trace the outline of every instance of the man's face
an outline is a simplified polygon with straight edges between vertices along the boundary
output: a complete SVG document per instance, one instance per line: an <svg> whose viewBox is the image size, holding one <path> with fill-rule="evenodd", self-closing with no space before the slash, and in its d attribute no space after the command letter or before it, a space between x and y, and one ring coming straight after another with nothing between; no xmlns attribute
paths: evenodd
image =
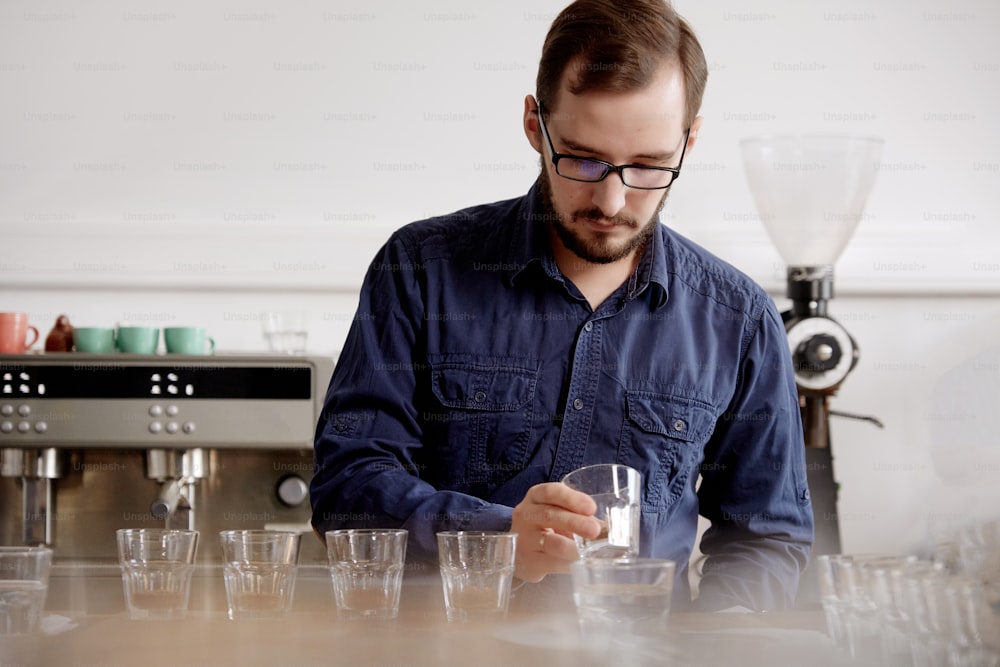
<svg viewBox="0 0 1000 667"><path fill-rule="evenodd" d="M567 81L574 71L572 64L567 69L558 98L548 112L546 126L556 152L598 159L618 165L631 164L676 168L680 160L685 134L684 120L685 102L682 76L677 65L665 64L648 87L625 93L591 92L573 96L567 89ZM629 258L652 235L669 190L639 190L624 186L617 173L610 173L602 182L590 183L569 180L556 174L547 143L542 137L535 147L542 154L541 199L558 242L578 257L590 263L605 264Z"/></svg>
<svg viewBox="0 0 1000 667"><path fill-rule="evenodd" d="M589 263L600 264L612 263L631 256L634 251L644 246L655 230L659 213L664 205L670 188L657 192L659 203L654 212L644 223L626 214L619 214L609 218L597 206L563 213L557 209L548 170L543 168L540 177L540 191L542 210L561 244L579 258ZM612 225L614 230L607 230L608 225Z"/></svg>

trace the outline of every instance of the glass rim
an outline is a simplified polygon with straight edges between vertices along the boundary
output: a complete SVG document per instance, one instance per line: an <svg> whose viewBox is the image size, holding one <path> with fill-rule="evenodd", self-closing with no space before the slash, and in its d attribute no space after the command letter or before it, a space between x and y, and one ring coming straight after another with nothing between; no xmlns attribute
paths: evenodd
<svg viewBox="0 0 1000 667"><path fill-rule="evenodd" d="M666 566L676 569L678 562L672 559L651 557L634 557L630 558L579 558L571 563L569 567L580 569L584 568L597 569L620 569L627 566L631 569L643 568L641 569L660 568Z"/></svg>
<svg viewBox="0 0 1000 667"><path fill-rule="evenodd" d="M612 470L623 469L627 471L633 472L641 478L641 473L636 469L623 463L596 463L577 468L569 472L562 476L561 481L563 482L572 475L597 470L595 469L603 468Z"/></svg>
<svg viewBox="0 0 1000 667"><path fill-rule="evenodd" d="M302 533L298 531L286 530L254 529L225 529L217 532L220 537L238 536L253 537L266 537L289 536L301 537Z"/></svg>
<svg viewBox="0 0 1000 667"><path fill-rule="evenodd" d="M450 538L453 537L509 537L515 538L518 534L508 531L480 530L445 530L443 531L438 531L434 534L438 537Z"/></svg>
<svg viewBox="0 0 1000 667"><path fill-rule="evenodd" d="M166 535L170 534L187 535L199 535L200 531L196 529L177 529L155 528L127 528L115 530L117 535Z"/></svg>
<svg viewBox="0 0 1000 667"><path fill-rule="evenodd" d="M378 528L353 528L351 529L339 529L329 530L324 532L325 537L335 536L356 535L404 535L408 533L408 529Z"/></svg>
<svg viewBox="0 0 1000 667"><path fill-rule="evenodd" d="M43 545L8 545L6 546L0 546L0 555L20 555L54 553L53 548Z"/></svg>

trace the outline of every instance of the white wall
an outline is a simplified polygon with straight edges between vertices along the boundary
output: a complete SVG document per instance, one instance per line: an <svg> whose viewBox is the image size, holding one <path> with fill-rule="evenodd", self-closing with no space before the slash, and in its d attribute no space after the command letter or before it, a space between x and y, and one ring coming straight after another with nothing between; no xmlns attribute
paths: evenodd
<svg viewBox="0 0 1000 667"><path fill-rule="evenodd" d="M535 178L538 162L519 129L523 95L531 92L541 41L562 0L329 3L316 0L280 3L226 1L154 3L7 0L0 13L0 311L25 310L44 334L60 312L79 325L117 322L206 325L223 351L263 349L256 313L281 306L310 310L310 350L333 355L346 335L363 269L389 231L413 219L522 193ZM995 347L1000 342L1000 202L995 189L1000 170L1000 50L991 32L1000 22L1000 5L990 0L836 2L677 0L705 45L711 70L702 136L665 211L665 221L757 277L782 302L784 268L754 209L740 163L738 140L753 134L806 131L876 135L886 140L878 178L858 231L837 265L837 296L830 308L861 345L862 360L833 404L840 410L877 415L887 427L836 419L833 434L846 550L910 549L924 538L927 520L1000 507L997 417L1000 395ZM936 410L943 397L968 402Z"/></svg>

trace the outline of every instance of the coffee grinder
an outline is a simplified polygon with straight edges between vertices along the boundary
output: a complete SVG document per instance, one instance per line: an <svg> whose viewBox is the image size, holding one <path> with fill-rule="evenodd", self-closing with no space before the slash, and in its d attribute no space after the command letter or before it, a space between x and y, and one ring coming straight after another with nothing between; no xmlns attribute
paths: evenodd
<svg viewBox="0 0 1000 667"><path fill-rule="evenodd" d="M829 403L859 359L859 347L845 328L828 314L828 304L834 293L834 266L858 225L877 172L883 143L879 138L829 135L777 135L748 138L741 142L743 165L761 220L787 268L787 295L792 307L782 314L795 371L803 425L808 478L815 519L816 535L812 555L842 551L837 511L837 485L833 476L829 421L830 414L862 419L881 425L876 418L831 411ZM815 574L807 573L801 582L807 589L814 585Z"/></svg>

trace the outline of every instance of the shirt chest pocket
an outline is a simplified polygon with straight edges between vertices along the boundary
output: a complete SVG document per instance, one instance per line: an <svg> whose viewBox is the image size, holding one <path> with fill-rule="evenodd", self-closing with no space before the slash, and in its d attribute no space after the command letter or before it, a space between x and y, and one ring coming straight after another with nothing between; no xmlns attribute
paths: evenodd
<svg viewBox="0 0 1000 667"><path fill-rule="evenodd" d="M626 391L625 418L618 456L618 460L643 472L644 485L643 506L648 511L663 511L679 498L701 459L703 449L714 429L715 412L708 403L680 394L664 394L642 391Z"/></svg>
<svg viewBox="0 0 1000 667"><path fill-rule="evenodd" d="M440 413L429 415L425 427L436 434L439 449L443 449L455 479L445 481L447 485L457 490L487 492L489 488L475 488L467 485L498 485L523 469L531 430L533 402L538 370L527 363L513 363L507 359L478 359L474 362L460 361L446 361L432 364L430 377L432 393L440 407Z"/></svg>

